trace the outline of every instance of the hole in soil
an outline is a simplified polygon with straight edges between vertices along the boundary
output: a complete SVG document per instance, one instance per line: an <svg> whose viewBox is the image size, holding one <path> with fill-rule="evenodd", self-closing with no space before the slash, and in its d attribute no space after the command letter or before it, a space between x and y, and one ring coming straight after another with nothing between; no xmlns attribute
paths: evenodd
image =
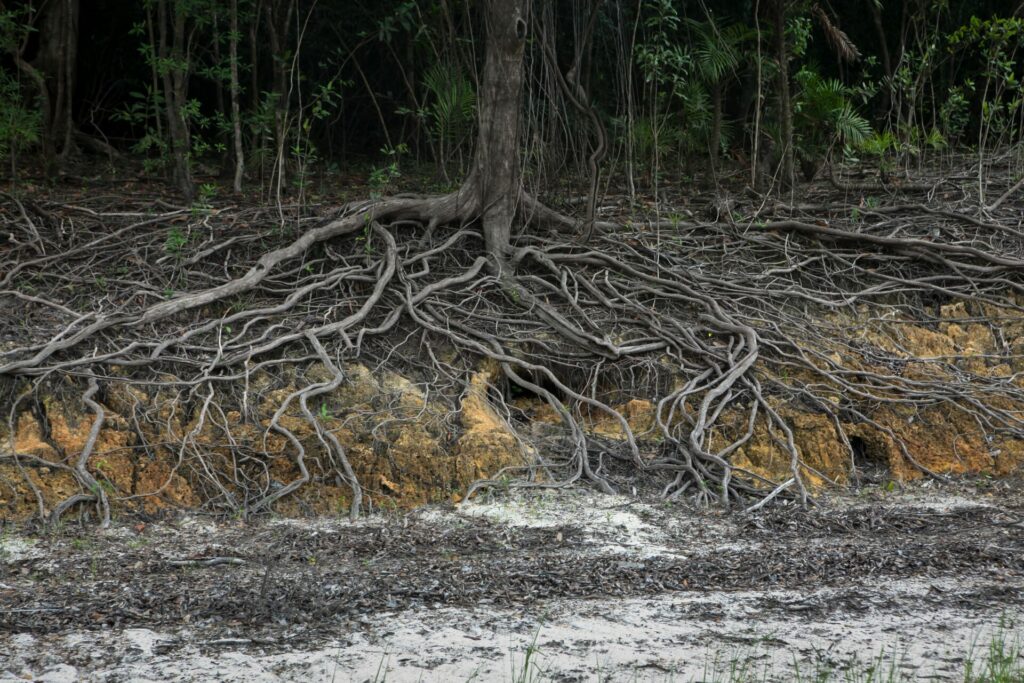
<svg viewBox="0 0 1024 683"><path fill-rule="evenodd" d="M865 440L857 436L850 436L849 441L853 454L853 460L854 474L857 479L868 481L877 481L888 477L888 463L876 452L870 448Z"/></svg>
<svg viewBox="0 0 1024 683"><path fill-rule="evenodd" d="M507 385L507 395L509 400L522 399L535 399L542 402L546 402L546 399L540 394L508 380ZM528 377L529 381L550 393L560 400L565 400L563 393L550 378L543 374L538 374Z"/></svg>
<svg viewBox="0 0 1024 683"><path fill-rule="evenodd" d="M863 439L853 435L849 440L853 453L853 461L855 466L859 468L865 466L868 462L868 455L867 446Z"/></svg>

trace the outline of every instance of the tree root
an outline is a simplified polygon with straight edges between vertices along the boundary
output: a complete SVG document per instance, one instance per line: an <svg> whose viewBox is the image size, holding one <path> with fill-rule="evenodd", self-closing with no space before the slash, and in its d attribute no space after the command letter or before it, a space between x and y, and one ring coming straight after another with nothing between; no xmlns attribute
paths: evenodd
<svg viewBox="0 0 1024 683"><path fill-rule="evenodd" d="M1000 233L968 221L946 220L936 238L934 213L892 232L886 220L854 229L794 216L766 223L675 224L654 242L645 230L602 222L590 244L580 245L556 236L579 225L523 193L520 218L535 229L518 237L503 269L488 269L476 220L481 207L463 191L435 198L398 197L354 205L294 238L263 233L280 244L259 253L257 240L240 240L223 214L192 220L187 229L206 236L186 254L173 253L167 237L185 217L179 211L125 226L125 217L94 212L91 224L63 244L52 234L53 226L28 219L18 250L31 255L4 286L49 285L32 294L17 290L3 293L24 316L17 342L0 352L0 380L88 378L83 400L95 416L88 440L70 467L83 490L54 507L52 520L79 503L95 503L103 524L109 523L111 501L90 470L90 459L105 418L98 396L101 383L129 382L173 387L197 403L188 431L180 436L173 474L184 468L209 485L209 498L228 510L249 514L269 509L317 477L334 476L350 489L349 514L358 516L366 496L341 441L309 403L346 385L345 363L358 359L420 366L426 378L464 378L482 358L494 362L509 385L543 400L562 422L561 441L531 462L472 484L467 496L516 476L516 486L566 486L584 479L609 493L639 475L659 478L664 496L755 511L775 499L809 500L808 476L821 477L805 461L781 405L798 403L827 416L852 460L854 452L844 424L865 424L888 435L920 471L936 474L915 460L897 432L871 417L867 405L921 410L939 403L967 415L992 435L1021 436L1024 393L1014 382L993 376L967 375L950 358L924 358L858 343L842 334L842 325L896 317L929 320L928 302L936 297L1019 312L1024 255ZM297 478L273 488L266 472L253 481L254 455L244 455L227 479L210 465L195 438L209 424L232 436L218 400L225 387L243 385L238 401L243 421L250 418L248 377L257 368L314 361L323 364L331 378L299 387L282 400L263 432L285 438ZM789 474L777 482L734 462L762 432L788 457ZM648 395L655 405L653 435L639 436L613 398ZM316 474L310 469L309 447L282 419L295 404L316 438ZM164 259L129 258L109 245L145 225L130 253L165 252ZM603 415L623 438L604 442L588 427ZM620 388L615 377L640 375L677 382L660 394L656 382L632 379ZM8 412L12 459L25 459L14 448L18 402ZM259 225L259 213L246 209L231 218ZM159 294L170 283L193 285L174 297ZM428 357L399 349L416 337ZM909 376L892 368L910 363L928 370ZM431 350L440 344L455 351L442 363ZM412 225L427 231L418 238L397 236ZM108 294L81 294L91 283Z"/></svg>

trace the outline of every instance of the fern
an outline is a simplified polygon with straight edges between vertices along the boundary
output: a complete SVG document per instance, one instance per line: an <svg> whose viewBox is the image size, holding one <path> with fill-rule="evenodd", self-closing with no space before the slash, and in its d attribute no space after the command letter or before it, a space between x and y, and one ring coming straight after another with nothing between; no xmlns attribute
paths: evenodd
<svg viewBox="0 0 1024 683"><path fill-rule="evenodd" d="M448 62L437 62L424 74L423 84L427 92L428 103L426 109L430 133L436 141L449 150L458 145L472 132L476 114L476 95L472 84L460 68Z"/></svg>
<svg viewBox="0 0 1024 683"><path fill-rule="evenodd" d="M712 83L720 81L729 73L737 68L738 62L738 57L733 45L726 41L721 33L713 22L697 22L689 19L688 23L695 35L695 46L692 51L693 60L699 74L705 82Z"/></svg>

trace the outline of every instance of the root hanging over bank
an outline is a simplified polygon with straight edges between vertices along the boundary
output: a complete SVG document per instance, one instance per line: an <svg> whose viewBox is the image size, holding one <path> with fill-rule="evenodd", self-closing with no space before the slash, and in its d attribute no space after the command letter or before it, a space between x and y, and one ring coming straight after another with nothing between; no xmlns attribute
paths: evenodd
<svg viewBox="0 0 1024 683"><path fill-rule="evenodd" d="M54 521L73 509L94 509L105 523L112 507L144 509L153 501L245 515L285 507L312 486L330 486L349 515L390 500L430 499L408 495L392 452L420 450L420 467L439 492L463 497L493 486L564 486L583 481L609 492L657 481L664 497L749 510L785 499L807 504L815 487L856 481L865 450L900 477L1014 468L1024 457L1020 442L1024 404L1024 235L1009 222L898 206L852 212L845 206L754 208L743 221L704 223L670 220L601 222L586 245L565 231L574 223L522 192L516 205L519 232L499 267L486 254L476 193L462 191L439 197L401 196L349 205L329 217L301 214L282 224L275 209L132 210L54 203L22 203L5 217L14 227L0 288L6 318L0 368L7 432L0 458L0 502L30 496L40 517ZM40 489L42 471L63 477L61 500L48 500ZM808 458L810 432L833 461ZM67 407L77 405L92 421L83 427ZM133 458L130 474L118 474L115 460ZM445 454L453 454L449 471L436 467Z"/></svg>

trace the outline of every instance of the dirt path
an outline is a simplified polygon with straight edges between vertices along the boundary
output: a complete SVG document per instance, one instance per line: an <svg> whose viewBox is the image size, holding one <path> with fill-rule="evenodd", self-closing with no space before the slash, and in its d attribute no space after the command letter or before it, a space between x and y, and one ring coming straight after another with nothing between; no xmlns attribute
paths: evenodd
<svg viewBox="0 0 1024 683"><path fill-rule="evenodd" d="M255 526L188 518L172 522L34 536L6 529L0 548L0 678L48 680L384 680L512 680L526 669L552 680L716 680L707 667L724 671L736 660L783 680L794 659L809 667L838 667L883 653L905 671L956 679L974 642L981 648L1000 627L1014 637L1024 611L1024 502L1018 483L999 483L986 492L975 485L869 494L830 502L808 512L779 508L748 517L692 512L686 508L576 491L523 494L497 501L362 520L269 521Z"/></svg>

